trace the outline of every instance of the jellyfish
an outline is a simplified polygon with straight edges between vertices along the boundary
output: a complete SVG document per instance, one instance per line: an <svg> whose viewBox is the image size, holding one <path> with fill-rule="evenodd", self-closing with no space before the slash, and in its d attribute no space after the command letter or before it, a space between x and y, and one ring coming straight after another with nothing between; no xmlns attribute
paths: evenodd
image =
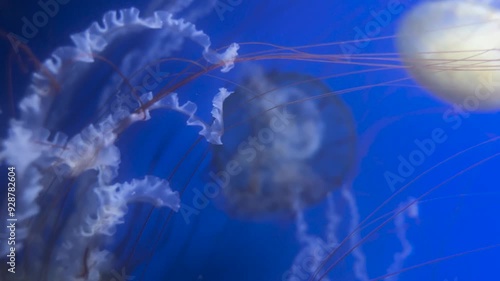
<svg viewBox="0 0 500 281"><path fill-rule="evenodd" d="M412 23L413 5L390 1L372 9L352 3L311 3L307 1L260 3L240 1L155 1L136 3L141 9L123 3L100 15L91 14L94 23L85 23L86 28L72 30L49 55L38 53L23 34L1 32L2 39L13 45L8 60L21 71L7 72L6 101L14 106L2 108L6 123L0 143L0 162L8 170L9 192L16 195L16 209L10 205L13 195L1 194L2 210L15 210L15 228L1 230L1 261L10 269L0 272L2 280L262 280L424 280L430 277L453 279L458 274L471 274L485 280L493 270L460 259L479 256L481 263L496 258L494 224L482 219L490 215L498 193L479 179L496 180L498 138L493 128L479 125L498 120L491 114L476 116L473 111L463 112L422 94L422 87L439 95L460 84L440 79L431 87L424 76L440 77L429 62L444 59L423 57L427 50L406 51L405 46L413 46L418 34L404 31ZM456 55L469 48L454 50L439 50L447 63L459 67ZM491 57L479 54L483 71L494 66ZM4 242L15 236L15 248ZM8 221L8 213L0 212L1 221ZM477 73L469 63L465 72ZM456 265L452 271L442 261ZM468 63L472 58L457 57ZM401 21L399 32L393 29Z"/></svg>
<svg viewBox="0 0 500 281"><path fill-rule="evenodd" d="M500 75L497 64L500 55L499 50L500 42L497 35L500 13L497 8L484 1L438 1L421 3L405 16L399 27L397 44L403 60L407 65L412 76L427 89L436 96L451 103L467 103L469 107L481 110L496 110L500 107L499 86L498 82Z"/></svg>
<svg viewBox="0 0 500 281"><path fill-rule="evenodd" d="M165 98L153 97L151 92L140 93L140 89L130 87L121 89L118 82L120 75L134 75L132 65L153 59L158 54L156 48L166 41L175 40L173 44L162 48L162 55L167 55L187 38L200 45L206 60L215 64L224 63L222 71L229 71L239 46L233 44L225 53L217 53L210 48L210 38L192 24L182 19L176 19L167 11L154 12L152 16L142 17L136 8L107 12L101 22L95 22L86 30L72 35L73 45L58 48L40 65L40 69L34 73L24 96L19 105L19 117L11 120L6 138L2 142L1 160L8 164L11 174L12 192L8 194L23 208L16 208L10 199L8 205L12 206L9 216L15 220L15 247L2 246L2 254L9 255L12 265L10 273L15 274L15 251L22 251L23 267L12 280L99 280L110 274L109 265L114 256L102 244L106 236L113 236L127 212L127 206L136 202L144 202L158 208L165 207L177 212L180 205L179 193L171 189L169 182L156 176L148 175L122 182L116 181L121 161L121 152L115 143L123 131L135 122L146 121L150 118L150 110L169 109L185 115L189 126L201 127L199 134L214 144L220 143L222 102L232 93L221 87L214 96L214 121L209 125L196 116L197 106L191 102L180 104L175 93L171 93ZM94 112L96 120L82 118L70 126L65 123L73 108L91 95L90 89L82 86L88 74L93 71L100 58L114 67L114 63L100 56L121 39L140 34L146 36L148 31L156 31L154 45L147 53L131 49L120 63L122 70L112 74L108 83L103 83L97 97L100 101L88 104L88 110ZM151 87L162 73L156 73L141 77L144 87ZM118 93L120 97L109 105L109 98ZM140 105L149 104L148 109L139 109ZM112 110L99 111L110 105ZM48 247L44 246L46 238Z"/></svg>
<svg viewBox="0 0 500 281"><path fill-rule="evenodd" d="M225 185L222 190L226 208L235 215L251 216L262 216L273 214L293 214L299 206L303 208L323 201L328 193L341 186L351 172L355 156L354 150L356 143L353 121L348 109L338 97L332 96L320 100L314 99L294 104L294 100L301 100L331 92L326 85L322 84L312 77L295 73L265 72L257 67L250 68L234 94L226 102L224 106L235 113L226 113L227 141L225 145L214 148L213 162L218 175L224 176ZM331 165L326 166L322 163L332 160ZM239 126L231 132L232 126Z"/></svg>

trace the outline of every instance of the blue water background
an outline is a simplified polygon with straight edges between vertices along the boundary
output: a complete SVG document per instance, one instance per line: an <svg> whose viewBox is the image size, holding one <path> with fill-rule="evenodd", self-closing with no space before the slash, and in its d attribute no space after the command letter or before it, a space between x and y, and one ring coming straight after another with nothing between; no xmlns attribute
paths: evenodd
<svg viewBox="0 0 500 281"><path fill-rule="evenodd" d="M359 164L352 184L362 218L393 193L384 176L385 171L396 171L399 164L398 156L406 157L417 148L414 141L428 138L437 127L445 131L447 138L409 177L405 183L453 154L498 135L500 120L497 113L482 114L473 113L454 128L455 123L444 120L442 115L451 107L435 99L411 81L404 81L404 85L379 87L341 95L355 116L359 138ZM150 247L156 245L144 280L203 280L214 281L237 280L266 281L279 280L292 263L300 247L296 239L293 221L247 221L230 218L213 203L187 225L180 215L174 216L160 244L152 243L166 211L155 211L142 237L137 255L149 255ZM210 36L215 47L224 46L233 42L257 41L292 46L354 40L357 26L362 29L374 18L369 12L387 9L388 1L244 1L225 14L223 21L215 10L195 23ZM498 171L500 160L496 158L454 179L427 197L437 199L419 204L420 221L409 225L408 237L415 250L404 265L409 266L449 255L498 243L500 232L498 183L500 179ZM122 153L121 179L142 175L152 168L154 174L167 176L174 166L170 159L179 159L181 155L196 138L196 129L184 128L184 118L176 115L164 115L143 126L131 128L128 137L119 141L120 148L135 147ZM73 0L28 44L40 58L46 57L56 46L69 44L69 35L85 28L108 10L133 6L144 7L145 1L79 1ZM497 265L499 250L489 250L422 267L400 275L399 280L498 280L500 273ZM485 145L446 163L417 181L393 203L387 211L409 196L417 196L478 161L498 152L498 143ZM369 276L373 278L384 274L399 246L391 225L371 238L363 248L366 254ZM298 61L262 62L265 67L306 73L317 76L363 68L336 64L309 64ZM401 69L333 79L325 81L333 91L385 81L406 75ZM2 28L11 31L20 31L20 18L38 11L35 1L10 1L9 12L2 11ZM174 187L184 185L204 151L196 149L171 182ZM306 212L312 231L320 234L325 224L324 203ZM360 53L395 53L393 40L371 41ZM213 80L211 85L185 87L184 91L205 92L210 97L196 101L207 103L221 83ZM199 172L189 184L184 200L191 201L190 189L201 188L206 178ZM381 30L379 36L394 35L397 21L404 11ZM127 216L139 220L127 225L140 229L144 217ZM339 280L353 280L351 272L339 272ZM129 274L139 279L143 266ZM136 206L135 211L147 214L148 207ZM342 53L340 46L331 46L331 53ZM403 4L405 11L418 1L409 1ZM3 102L2 109L4 122L8 110ZM201 166L211 169L208 157ZM22 87L23 82L14 77L15 85ZM152 160L161 151L159 160ZM243 55L247 50L243 47L240 51ZM333 161L323 165L336 165Z"/></svg>

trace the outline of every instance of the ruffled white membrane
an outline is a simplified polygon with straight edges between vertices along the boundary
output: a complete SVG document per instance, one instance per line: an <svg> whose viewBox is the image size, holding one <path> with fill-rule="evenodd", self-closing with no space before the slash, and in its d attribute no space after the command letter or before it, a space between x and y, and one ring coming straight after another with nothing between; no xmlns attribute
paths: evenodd
<svg viewBox="0 0 500 281"><path fill-rule="evenodd" d="M181 106L179 104L177 93L173 93L153 105L151 109L163 108L177 111L189 117L187 121L187 125L192 126L200 126L202 129L199 134L205 137L207 141L213 144L222 144L221 138L223 133L223 103L226 98L233 93L228 91L226 88L220 88L218 93L215 96L212 101L213 107L211 114L214 119L213 124L209 126L199 119L196 115L197 107L194 103L189 101Z"/></svg>
<svg viewBox="0 0 500 281"><path fill-rule="evenodd" d="M399 27L397 43L401 56L413 77L423 86L440 98L451 103L462 104L466 106L471 110L496 110L500 108L500 11L489 5L484 1L447 0L425 2L417 6L405 16Z"/></svg>
<svg viewBox="0 0 500 281"><path fill-rule="evenodd" d="M171 190L168 182L151 176L122 183L115 183L121 159L119 149L115 146L116 130L123 120L111 115L87 127L71 138L56 132L49 132L43 125L49 114L57 116L53 106L55 100L70 97L84 80L86 67L95 61L92 55L102 52L116 40L142 30L158 30L158 37L148 50L127 54L122 61L121 70L128 76L135 68L146 65L160 54L167 57L173 50L180 49L185 38L190 39L202 47L203 55L209 63L220 64L222 72L227 72L233 67L239 45L233 44L221 55L210 49L210 38L191 23L181 19L176 19L169 12L155 12L151 17L141 18L137 9L131 8L105 14L101 22L95 22L87 30L70 36L75 45L56 49L42 65L50 73L51 79L41 71L34 74L25 97L20 103L20 119L11 121L8 136L1 144L0 160L17 168L17 185L21 187L17 191L17 201L20 207L17 211L17 251L22 250L24 240L31 231L29 221L41 211L36 201L47 188L50 181L41 181L49 176L79 178L76 193L81 195L76 203L74 214L69 217L61 236L53 251L53 260L40 262L40 266L50 266L44 269L48 276L47 280L100 280L102 271L108 271L110 253L101 249L99 236L105 237L114 233L115 226L122 222L129 203L140 201L148 203L156 207L168 207L177 212L180 204L178 193ZM179 107L176 94L172 94L157 102L152 109L168 104L171 110L184 111L189 117L188 125L199 125L203 128L200 134L213 144L220 144L223 131L222 114L222 102L231 93L222 87L213 100L213 123L210 127L194 116L197 106L190 101ZM41 269L36 264L24 273L34 275L19 277L25 280L38 280ZM118 81L114 76L100 95L110 96ZM148 120L150 115L145 110L146 116L141 116L137 113L129 116L129 121ZM82 257L87 257L87 277L82 277ZM61 184L55 192L64 193L68 187ZM141 97L144 102L153 98L151 92ZM7 243L2 243L1 254L7 253ZM56 95L53 85L54 81L61 87ZM32 241L42 240L36 234ZM38 241L43 245L47 241Z"/></svg>

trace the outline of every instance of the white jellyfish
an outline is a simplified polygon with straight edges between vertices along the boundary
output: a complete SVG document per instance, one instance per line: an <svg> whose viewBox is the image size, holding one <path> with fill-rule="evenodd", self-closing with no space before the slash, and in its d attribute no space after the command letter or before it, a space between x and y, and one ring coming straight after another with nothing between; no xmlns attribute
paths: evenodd
<svg viewBox="0 0 500 281"><path fill-rule="evenodd" d="M197 104L188 101L179 106L177 95L169 92L166 98L148 92L138 97L142 105L149 103L143 110L137 110L139 102L134 103L137 108L127 108L123 117L116 113L125 107L120 105L95 122L92 121L81 128L73 123L76 133L66 133L60 121L73 119L69 113L85 111L79 106L69 111L81 91L90 94L83 84L94 84L92 67L97 67L100 54L114 50L115 43L120 40L129 40L141 32L156 31L153 44L139 53L129 49L120 61L121 69L116 72L132 74L138 65L144 65L162 56L171 55L170 51L179 49L186 38L201 46L202 54L206 61L220 67L223 72L230 71L237 55L238 44L231 44L226 52L218 53L210 48L211 42L209 36L184 19L178 19L169 11L158 11L149 16L142 16L136 7L106 13L101 21L92 23L85 31L71 35L73 45L58 48L41 65L40 69L33 73L25 95L19 103L19 118L11 120L5 139L0 139L0 163L10 166L18 174L16 198L22 207L15 213L17 233L15 243L18 257L28 257L18 264L18 275L6 277L12 271L0 273L0 280L111 280L104 277L111 271L115 256L105 248L116 231L117 225L122 224L129 204L140 202L177 211L180 206L179 192L171 190L169 181L150 175L124 182L117 182L122 153L116 143L119 135L134 122L149 120L149 110L160 109L174 110L188 116L187 124L201 127L200 135L206 137L207 142L219 144L223 132L222 107L225 98L233 93L221 87L212 102L213 123L208 125L196 116ZM116 75L110 79L97 96L103 106L106 99L114 95L120 82ZM3 243L0 250L3 256L12 251L11 244ZM64 206L66 201L72 208L62 211L57 206ZM7 209L8 200L4 199L0 204ZM73 188L77 190L74 197L68 190ZM0 217L6 219L7 213L1 213ZM62 220L61 228L55 227Z"/></svg>
<svg viewBox="0 0 500 281"><path fill-rule="evenodd" d="M400 24L399 29L397 43L400 54L410 73L419 83L440 98L451 103L468 104L475 110L488 111L500 109L500 11L485 1L468 1L444 0L446 1L426 2L418 5L406 15Z"/></svg>

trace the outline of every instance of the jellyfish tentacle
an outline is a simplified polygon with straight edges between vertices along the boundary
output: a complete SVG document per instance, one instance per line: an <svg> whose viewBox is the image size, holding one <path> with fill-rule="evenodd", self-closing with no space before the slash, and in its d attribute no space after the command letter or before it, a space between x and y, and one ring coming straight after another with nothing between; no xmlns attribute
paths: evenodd
<svg viewBox="0 0 500 281"><path fill-rule="evenodd" d="M213 106L211 113L214 120L212 124L208 125L202 121L196 116L197 106L194 102L188 101L182 105L179 104L177 93L173 93L156 102L150 109L166 108L177 111L189 117L187 121L187 126L199 126L202 128L199 134L204 137L209 143L221 145L222 143L221 139L223 132L223 104L225 99L230 96L233 92L228 91L226 88L220 88L218 93L214 97L212 102Z"/></svg>
<svg viewBox="0 0 500 281"><path fill-rule="evenodd" d="M479 1L446 1L428 1L419 4L403 18L399 28L397 43L400 54L410 73L419 83L439 98L451 103L464 103L471 100L474 105L475 110L490 111L500 109L500 70L497 65L500 58L500 36L499 32L500 18L500 10L485 2Z"/></svg>
<svg viewBox="0 0 500 281"><path fill-rule="evenodd" d="M27 208L22 208L18 214L17 250L22 251L28 232L30 236L29 243L35 243L39 251L32 251L34 260L29 275L42 275L41 280L99 280L101 273L109 269L110 263L95 263L105 255L112 261L112 254L101 249L106 240L102 237L113 233L114 226L122 222L128 202L145 202L156 207L168 207L175 211L180 207L178 192L172 191L168 182L151 176L123 183L115 183L121 161L120 149L114 143L125 128L135 121L147 121L150 117L147 107L141 112L130 113L125 120L109 113L96 122L78 128L76 133L67 134L54 123L65 116L69 104L98 60L108 62L100 54L110 50L112 45L136 32L154 30L158 36L151 47L142 53L131 51L123 57L121 67L112 68L115 72L99 96L104 99L112 95L120 79L133 72L134 68L157 58L158 54L169 56L172 51L179 49L185 39L190 39L201 46L204 59L227 73L233 66L239 46L234 44L220 54L212 50L210 38L193 24L181 18L177 20L172 13L159 11L148 17L141 17L136 8L107 12L100 22L95 22L87 29L71 36L74 45L57 48L33 75L24 97L19 104L19 119L11 120L7 137L1 142L0 161L18 167L20 189L17 195ZM70 188L81 197L72 207L75 211L64 215L63 222L59 222L58 209L38 205L41 194L49 190L57 195L58 191L66 194ZM231 92L222 88L213 100L213 124L204 126L201 133L210 143L219 143L223 132L222 107L224 100ZM40 213L42 218L56 217L60 230L47 247L43 246L44 232L31 233L29 221ZM149 92L137 98L138 103L153 100L153 93ZM68 179L76 183L66 187L65 181L43 181L49 177ZM4 244L0 252L8 252ZM82 269L82 259L76 256L85 256ZM67 171L61 175L60 167ZM59 87L53 87L55 82Z"/></svg>

